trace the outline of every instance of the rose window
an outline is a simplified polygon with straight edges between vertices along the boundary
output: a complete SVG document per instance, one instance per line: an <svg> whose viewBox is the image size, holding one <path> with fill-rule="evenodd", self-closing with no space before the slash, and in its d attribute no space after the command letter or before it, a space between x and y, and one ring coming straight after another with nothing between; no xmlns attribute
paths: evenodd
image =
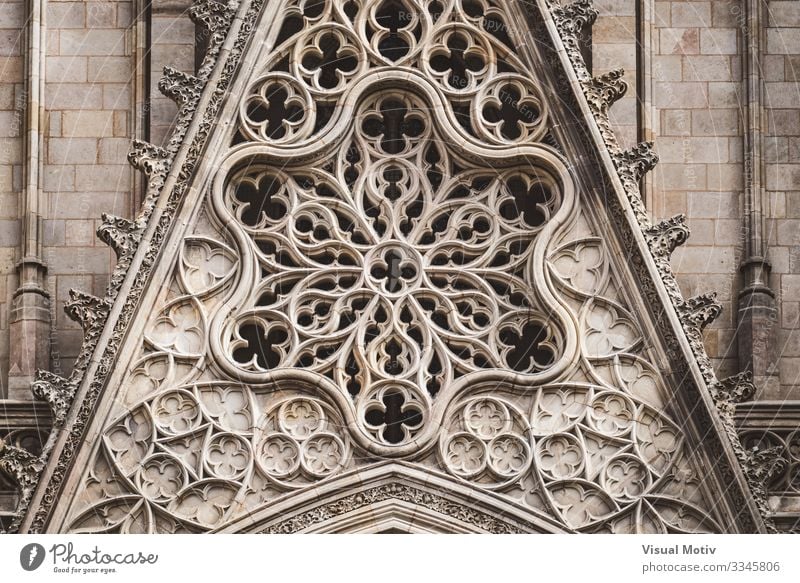
<svg viewBox="0 0 800 583"><path fill-rule="evenodd" d="M684 423L669 418L674 392L661 377L664 362L638 321L643 309L628 296L635 287L615 244L607 244L602 185L578 183L556 148L565 133L552 131L543 78L519 38L512 42L512 3L501 0L284 0L278 12L264 11L252 28L232 91L224 97L211 134L176 214L161 217L180 221L164 249L178 249L171 280L155 279L156 297L130 365L123 367L92 447L91 468L75 486L72 510L65 518L73 532L207 532L268 524L277 532L311 528L305 517L315 520L381 501L370 493L398 494L407 475L431 476L436 490L494 503L489 519L508 514L520 526L527 511L534 522L582 532L696 532L720 530L704 485L703 456L687 445ZM460 518L464 505L443 500ZM407 501L426 507L429 493ZM223 95L210 82L211 102ZM318 493L346 495L327 502Z"/></svg>
<svg viewBox="0 0 800 583"><path fill-rule="evenodd" d="M563 332L557 318L551 317L533 283L537 236L561 206L559 183L546 171L528 164L487 169L450 153L446 139L439 135L425 103L411 92L384 89L365 99L358 108L355 123L341 146L325 162L303 167L268 165L253 158L233 169L225 187L225 209L245 232L260 274L252 291L252 305L230 324L226 356L240 369L263 375L279 369L306 369L326 376L354 399L374 404L361 410L364 427L379 443L406 443L424 423L425 411L439 392L464 376L484 369L534 376L548 370L562 356Z"/></svg>

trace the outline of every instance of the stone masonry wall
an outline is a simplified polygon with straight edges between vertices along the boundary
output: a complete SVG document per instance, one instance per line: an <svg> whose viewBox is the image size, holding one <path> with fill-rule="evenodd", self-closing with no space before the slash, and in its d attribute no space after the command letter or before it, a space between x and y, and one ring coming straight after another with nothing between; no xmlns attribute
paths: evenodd
<svg viewBox="0 0 800 583"><path fill-rule="evenodd" d="M48 120L44 177L45 209L44 234L44 258L48 266L47 280L51 298L55 303L50 313L54 316L51 349L52 368L67 374L80 347L82 332L79 326L65 315L63 306L70 288L77 288L99 296L104 295L108 274L113 265L113 252L94 235L104 212L127 217L132 213L131 189L133 173L125 158L130 146L132 109L131 82L133 69L130 30L132 19L132 2L125 1L54 2L48 2L47 21L48 28L45 102Z"/></svg>
<svg viewBox="0 0 800 583"><path fill-rule="evenodd" d="M770 239L772 267L772 286L778 296L781 318L774 324L781 349L779 365L782 398L800 399L800 85L800 1L771 1L767 6L766 55L764 65L766 121L766 189L772 206L768 223L768 235Z"/></svg>
<svg viewBox="0 0 800 583"><path fill-rule="evenodd" d="M593 71L596 75L619 66L625 67L630 85L628 96L613 106L612 113L622 143L629 146L637 141L635 119L637 50L641 59L649 57L651 80L643 97L660 161L652 177L651 210L657 219L685 213L692 235L688 243L676 251L672 262L686 296L716 290L725 311L705 332L706 346L721 377L738 371L737 347L735 339L737 296L742 284L738 269L744 252L743 195L745 172L743 136L744 98L742 94L742 65L743 35L747 33L741 1L655 1L650 12L650 45L641 49L637 43L636 0L603 0L597 4L601 14L593 30ZM769 1L765 6L767 28L763 72L765 82L766 140L767 235L773 271L770 285L777 295L779 318L772 333L778 334L780 393L767 398L800 399L800 333L800 138L800 98L796 83L800 68L800 1Z"/></svg>

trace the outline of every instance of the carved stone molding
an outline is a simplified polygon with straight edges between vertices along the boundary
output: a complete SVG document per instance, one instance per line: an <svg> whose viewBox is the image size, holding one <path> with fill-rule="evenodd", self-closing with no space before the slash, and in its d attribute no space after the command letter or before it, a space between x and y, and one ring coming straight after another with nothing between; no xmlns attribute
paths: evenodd
<svg viewBox="0 0 800 583"><path fill-rule="evenodd" d="M414 504L477 526L484 532L495 534L519 534L525 531L478 510L465 506L457 505L441 496L412 486L394 483L371 488L332 502L259 531L264 534L291 534L364 507L391 500L395 500Z"/></svg>

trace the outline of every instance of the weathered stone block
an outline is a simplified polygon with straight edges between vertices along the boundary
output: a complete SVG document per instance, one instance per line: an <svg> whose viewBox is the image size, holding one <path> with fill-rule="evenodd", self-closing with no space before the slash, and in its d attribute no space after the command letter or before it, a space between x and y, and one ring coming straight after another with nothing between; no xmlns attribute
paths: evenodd
<svg viewBox="0 0 800 583"><path fill-rule="evenodd" d="M93 138L51 138L47 143L47 148L48 154L47 159L50 164L94 164L97 160L97 140Z"/></svg>
<svg viewBox="0 0 800 583"><path fill-rule="evenodd" d="M696 28L664 28L659 30L659 52L663 54L700 54L700 31Z"/></svg>
<svg viewBox="0 0 800 583"><path fill-rule="evenodd" d="M737 30L734 28L729 29L709 28L705 28L700 30L700 53L708 55L727 54L732 55L737 53Z"/></svg>
<svg viewBox="0 0 800 583"><path fill-rule="evenodd" d="M707 27L711 26L711 2L671 2L671 27Z"/></svg>
<svg viewBox="0 0 800 583"><path fill-rule="evenodd" d="M65 137L103 137L113 135L113 112L109 111L88 111L70 111L64 112L62 120L62 132Z"/></svg>

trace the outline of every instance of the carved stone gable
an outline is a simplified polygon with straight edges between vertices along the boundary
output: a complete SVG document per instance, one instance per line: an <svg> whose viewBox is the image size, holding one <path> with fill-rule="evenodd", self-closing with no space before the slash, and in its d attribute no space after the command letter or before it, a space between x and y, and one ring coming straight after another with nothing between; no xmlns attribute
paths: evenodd
<svg viewBox="0 0 800 583"><path fill-rule="evenodd" d="M116 366L89 372L75 398L82 403L54 451L60 463L71 455L74 470L60 470L53 465L44 492L60 488L62 497L28 527L70 532L201 532L240 529L287 532L319 526L320 518L362 512L364 504L419 505L430 529L492 531L711 532L738 528L715 498L716 476L710 469L731 455L702 445L676 394L684 388L670 371L671 358L702 380L696 362L663 343L654 317L673 305L657 304L658 312L636 291L646 276L633 271L625 253L646 254L646 266L668 271L668 254L686 235L663 243L659 229L645 231L651 244L668 248L653 259L628 198L636 181L604 174L574 158L576 134L563 125L575 113L553 88L573 71L533 38L559 43L548 8L525 15L507 0L294 0L244 3L232 19L233 7L206 7L201 15L215 15L211 52L229 60L202 67L202 79L169 72L163 87L182 104L181 117L200 121L194 130L187 124L175 130L190 147L148 151L145 165L152 181L136 240L142 239L137 254L125 253L131 266L115 303L104 300L102 316L120 334L105 334L95 350L111 350ZM608 110L602 87L621 95L618 72L594 84L583 80ZM625 248L619 225L635 225L639 242ZM631 158L607 156L603 173ZM468 512L455 499L481 501ZM338 492L309 502L309 492ZM170 164L185 163L180 172L166 172ZM232 23L226 41L219 28Z"/></svg>

